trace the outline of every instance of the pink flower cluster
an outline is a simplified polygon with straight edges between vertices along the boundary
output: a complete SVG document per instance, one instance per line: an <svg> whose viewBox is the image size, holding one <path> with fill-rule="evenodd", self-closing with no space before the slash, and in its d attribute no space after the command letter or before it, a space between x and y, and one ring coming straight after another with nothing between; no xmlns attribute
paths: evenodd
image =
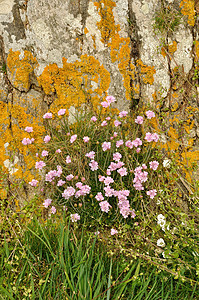
<svg viewBox="0 0 199 300"><path fill-rule="evenodd" d="M70 215L72 223L73 222L78 222L76 221L80 220L80 215L76 213L74 214L72 214Z"/></svg>
<svg viewBox="0 0 199 300"><path fill-rule="evenodd" d="M35 139L34 138L28 139L30 138L25 138L22 140L22 144L25 145L29 145L33 143Z"/></svg>
<svg viewBox="0 0 199 300"><path fill-rule="evenodd" d="M25 127L25 131L29 133L33 132L33 127L27 127L29 126Z"/></svg>
<svg viewBox="0 0 199 300"><path fill-rule="evenodd" d="M102 150L105 151L112 149L111 148L111 142L103 142L102 145Z"/></svg>
<svg viewBox="0 0 199 300"><path fill-rule="evenodd" d="M145 169L145 165L144 165L136 168L135 167L134 173L135 177L133 181L133 185L135 189L141 191L139 190L144 190L144 188L142 184L142 183L147 181L148 177L148 172L142 170Z"/></svg>
<svg viewBox="0 0 199 300"><path fill-rule="evenodd" d="M159 138L159 135L157 133L153 133L153 134L149 132L147 132L145 138L147 142L153 142L151 141L158 142Z"/></svg>
<svg viewBox="0 0 199 300"><path fill-rule="evenodd" d="M44 119L51 119L52 117L52 113L45 113L43 116Z"/></svg>
<svg viewBox="0 0 199 300"><path fill-rule="evenodd" d="M101 105L105 108L109 107L111 103L114 103L116 101L114 97L112 96L107 96L106 99L106 101L101 102Z"/></svg>
<svg viewBox="0 0 199 300"><path fill-rule="evenodd" d="M45 181L50 182L54 182L52 181L56 178L54 177L60 177L62 173L62 169L61 166L57 166L57 170L51 170L47 173L45 177Z"/></svg>
<svg viewBox="0 0 199 300"><path fill-rule="evenodd" d="M31 182L28 183L32 186L35 187L36 187L38 183L38 181L34 179L33 178Z"/></svg>

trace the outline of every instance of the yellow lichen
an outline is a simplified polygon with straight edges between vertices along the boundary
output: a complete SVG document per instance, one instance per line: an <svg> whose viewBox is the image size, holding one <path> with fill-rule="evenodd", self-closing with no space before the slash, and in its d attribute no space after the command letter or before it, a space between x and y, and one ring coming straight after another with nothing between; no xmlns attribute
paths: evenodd
<svg viewBox="0 0 199 300"><path fill-rule="evenodd" d="M141 69L142 79L145 84L153 84L154 80L154 77L153 76L156 72L154 67L153 66L149 66L145 65L140 59L138 60L137 61L137 66L140 66Z"/></svg>
<svg viewBox="0 0 199 300"><path fill-rule="evenodd" d="M29 89L30 85L30 76L33 72L35 67L39 65L35 57L33 57L32 53L28 51L24 51L24 57L20 59L20 51L15 51L15 52L11 49L8 55L7 60L7 65L11 75L11 79L13 83L16 88L21 88L27 90Z"/></svg>
<svg viewBox="0 0 199 300"><path fill-rule="evenodd" d="M188 18L188 24L192 26L196 25L195 24L195 15L194 0L182 0L180 4L180 6L182 9L181 11L183 15L187 16Z"/></svg>

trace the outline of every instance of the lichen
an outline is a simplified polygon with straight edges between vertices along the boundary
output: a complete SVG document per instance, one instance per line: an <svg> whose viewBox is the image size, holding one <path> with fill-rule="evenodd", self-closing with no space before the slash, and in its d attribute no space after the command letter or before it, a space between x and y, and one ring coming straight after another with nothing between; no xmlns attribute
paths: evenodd
<svg viewBox="0 0 199 300"><path fill-rule="evenodd" d="M195 15L194 0L182 0L180 4L180 8L182 8L181 13L182 11L182 14L188 17L188 24L192 26L196 25L195 24Z"/></svg>

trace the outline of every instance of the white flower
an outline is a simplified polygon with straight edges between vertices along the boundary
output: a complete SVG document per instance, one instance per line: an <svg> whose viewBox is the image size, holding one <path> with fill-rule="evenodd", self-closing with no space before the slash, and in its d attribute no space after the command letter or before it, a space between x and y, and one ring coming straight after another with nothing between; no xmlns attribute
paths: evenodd
<svg viewBox="0 0 199 300"><path fill-rule="evenodd" d="M170 167L171 161L170 159L164 159L163 163L163 167L168 168Z"/></svg>
<svg viewBox="0 0 199 300"><path fill-rule="evenodd" d="M163 239L161 238L157 240L157 246L161 247L165 247L166 244L165 243Z"/></svg>

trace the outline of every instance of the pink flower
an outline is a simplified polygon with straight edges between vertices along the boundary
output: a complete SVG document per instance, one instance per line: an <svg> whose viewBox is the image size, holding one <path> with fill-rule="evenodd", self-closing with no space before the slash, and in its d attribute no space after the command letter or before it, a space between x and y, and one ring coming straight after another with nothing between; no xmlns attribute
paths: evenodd
<svg viewBox="0 0 199 300"><path fill-rule="evenodd" d="M137 116L136 120L135 118L135 123L139 124L143 124L143 117L141 116Z"/></svg>
<svg viewBox="0 0 199 300"><path fill-rule="evenodd" d="M52 182L53 180L57 175L57 171L55 170L51 170L46 174L45 179L45 181Z"/></svg>
<svg viewBox="0 0 199 300"><path fill-rule="evenodd" d="M51 208L51 213L54 214L56 213L56 209L53 205Z"/></svg>
<svg viewBox="0 0 199 300"><path fill-rule="evenodd" d="M150 119L154 117L155 117L155 113L154 112L149 110L150 111L146 111L146 115L148 119Z"/></svg>
<svg viewBox="0 0 199 300"><path fill-rule="evenodd" d="M107 121L111 120L111 117L107 117L106 119Z"/></svg>
<svg viewBox="0 0 199 300"><path fill-rule="evenodd" d="M110 105L108 102L104 101L100 103L104 108L108 108Z"/></svg>
<svg viewBox="0 0 199 300"><path fill-rule="evenodd" d="M133 147L133 143L129 140L125 142L125 146L129 148L130 149L134 148Z"/></svg>
<svg viewBox="0 0 199 300"><path fill-rule="evenodd" d="M119 114L120 119L121 118L127 116L128 112L126 111L121 111Z"/></svg>
<svg viewBox="0 0 199 300"><path fill-rule="evenodd" d="M61 185L65 184L66 181L60 180L59 180L57 184L57 186L63 186Z"/></svg>
<svg viewBox="0 0 199 300"><path fill-rule="evenodd" d="M106 176L99 175L98 178L99 181L102 182L104 181L105 177Z"/></svg>
<svg viewBox="0 0 199 300"><path fill-rule="evenodd" d="M111 142L106 142L102 143L102 150L105 151L111 149Z"/></svg>
<svg viewBox="0 0 199 300"><path fill-rule="evenodd" d="M112 228L111 231L111 235L119 234L118 233L118 231L117 230Z"/></svg>
<svg viewBox="0 0 199 300"><path fill-rule="evenodd" d="M132 142L135 147L137 147L142 145L142 142L140 138L137 138L133 141Z"/></svg>
<svg viewBox="0 0 199 300"><path fill-rule="evenodd" d="M109 169L107 169L106 173L107 175L111 175L111 170Z"/></svg>
<svg viewBox="0 0 199 300"><path fill-rule="evenodd" d="M76 135L72 135L70 139L70 143L72 143L77 139L77 135L75 134Z"/></svg>
<svg viewBox="0 0 199 300"><path fill-rule="evenodd" d="M83 141L86 143L89 142L90 138L88 136L84 136L86 137L83 137Z"/></svg>
<svg viewBox="0 0 199 300"><path fill-rule="evenodd" d="M52 117L52 113L45 113L43 116L44 119L51 119Z"/></svg>
<svg viewBox="0 0 199 300"><path fill-rule="evenodd" d="M91 121L96 122L97 120L97 119L94 115L92 118L91 116Z"/></svg>
<svg viewBox="0 0 199 300"><path fill-rule="evenodd" d="M97 201L103 201L104 199L104 198L101 192L98 192L96 196L95 197Z"/></svg>
<svg viewBox="0 0 199 300"><path fill-rule="evenodd" d="M121 122L117 120L114 121L114 126L117 127L122 124L121 123Z"/></svg>
<svg viewBox="0 0 199 300"><path fill-rule="evenodd" d="M95 152L93 151L90 152L85 154L85 156L93 160L94 160L95 154Z"/></svg>
<svg viewBox="0 0 199 300"><path fill-rule="evenodd" d="M114 189L113 190L110 186L106 186L105 188L104 186L105 196L108 197L112 197L113 196L115 192Z"/></svg>
<svg viewBox="0 0 199 300"><path fill-rule="evenodd" d="M157 133L153 133L155 134L152 134L152 138L154 142L158 142L159 138L159 135Z"/></svg>
<svg viewBox="0 0 199 300"><path fill-rule="evenodd" d="M71 157L68 155L66 158L66 162L67 164L71 163Z"/></svg>
<svg viewBox="0 0 199 300"><path fill-rule="evenodd" d="M44 142L47 143L51 140L51 137L48 135L47 134L44 138Z"/></svg>
<svg viewBox="0 0 199 300"><path fill-rule="evenodd" d="M23 145L27 145L31 144L31 140L28 138L24 138L22 141L22 142Z"/></svg>
<svg viewBox="0 0 199 300"><path fill-rule="evenodd" d="M98 163L96 161L92 160L91 161L89 164L90 167L92 171L94 171L98 169Z"/></svg>
<svg viewBox="0 0 199 300"><path fill-rule="evenodd" d="M38 181L34 179L33 178L31 182L28 183L32 186L35 187L36 187L38 183Z"/></svg>
<svg viewBox="0 0 199 300"><path fill-rule="evenodd" d="M117 171L122 177L127 175L127 169L124 167L117 170Z"/></svg>
<svg viewBox="0 0 199 300"><path fill-rule="evenodd" d="M153 140L153 135L149 132L147 132L145 136L145 138L147 141L148 142L152 142Z"/></svg>
<svg viewBox="0 0 199 300"><path fill-rule="evenodd" d="M138 147L137 149L136 147L136 151L138 154L141 150L142 149Z"/></svg>
<svg viewBox="0 0 199 300"><path fill-rule="evenodd" d="M67 176L66 175L66 180L69 181L70 181L75 177L71 174Z"/></svg>
<svg viewBox="0 0 199 300"><path fill-rule="evenodd" d="M106 120L105 122L104 120L101 124L102 127L106 126L107 124Z"/></svg>
<svg viewBox="0 0 199 300"><path fill-rule="evenodd" d="M156 196L157 192L156 189L151 190L147 191L147 195L152 199Z"/></svg>
<svg viewBox="0 0 199 300"><path fill-rule="evenodd" d="M26 126L25 131L29 133L32 132L33 132L33 127L27 127Z"/></svg>
<svg viewBox="0 0 199 300"><path fill-rule="evenodd" d="M113 137L117 137L118 133L116 132L114 132L113 135Z"/></svg>
<svg viewBox="0 0 199 300"><path fill-rule="evenodd" d="M99 203L102 213L103 212L109 213L108 212L111 206L107 201L103 201Z"/></svg>
<svg viewBox="0 0 199 300"><path fill-rule="evenodd" d="M114 182L113 178L109 176L107 176L106 178L105 176L104 183L106 185L108 185Z"/></svg>
<svg viewBox="0 0 199 300"><path fill-rule="evenodd" d="M62 150L58 149L57 148L56 153L61 153L61 151Z"/></svg>
<svg viewBox="0 0 199 300"><path fill-rule="evenodd" d="M136 214L135 215L135 210L133 209L134 210L130 210L131 218L135 218Z"/></svg>
<svg viewBox="0 0 199 300"><path fill-rule="evenodd" d="M72 214L70 215L72 223L73 222L78 222L76 221L80 220L80 215L76 213L74 214Z"/></svg>
<svg viewBox="0 0 199 300"><path fill-rule="evenodd" d="M52 201L52 200L48 198L48 199L45 200L43 204L44 207L47 208L49 207L47 206L51 206L50 205Z"/></svg>
<svg viewBox="0 0 199 300"><path fill-rule="evenodd" d="M156 161L151 161L153 162L149 162L150 168L154 170L158 170L157 169L159 165L160 164Z"/></svg>
<svg viewBox="0 0 199 300"><path fill-rule="evenodd" d="M48 156L48 152L49 151L43 150L41 154L42 157Z"/></svg>
<svg viewBox="0 0 199 300"><path fill-rule="evenodd" d="M37 163L36 161L35 167L36 169L40 169L40 170L47 165L42 161L38 161Z"/></svg>
<svg viewBox="0 0 199 300"><path fill-rule="evenodd" d="M116 142L116 148L119 148L122 144L123 146L124 141L123 143L123 140L120 140Z"/></svg>
<svg viewBox="0 0 199 300"><path fill-rule="evenodd" d="M61 116L65 114L66 110L67 109L60 109L58 112L58 116Z"/></svg>
<svg viewBox="0 0 199 300"><path fill-rule="evenodd" d="M106 101L110 104L115 102L117 100L112 96L107 96L106 99Z"/></svg>
<svg viewBox="0 0 199 300"><path fill-rule="evenodd" d="M76 190L71 186L69 187L67 187L67 190L66 188L62 194L62 197L68 200L69 198L75 194Z"/></svg>
<svg viewBox="0 0 199 300"><path fill-rule="evenodd" d="M118 163L122 157L122 156L119 152L115 152L113 155L113 160L117 161Z"/></svg>

